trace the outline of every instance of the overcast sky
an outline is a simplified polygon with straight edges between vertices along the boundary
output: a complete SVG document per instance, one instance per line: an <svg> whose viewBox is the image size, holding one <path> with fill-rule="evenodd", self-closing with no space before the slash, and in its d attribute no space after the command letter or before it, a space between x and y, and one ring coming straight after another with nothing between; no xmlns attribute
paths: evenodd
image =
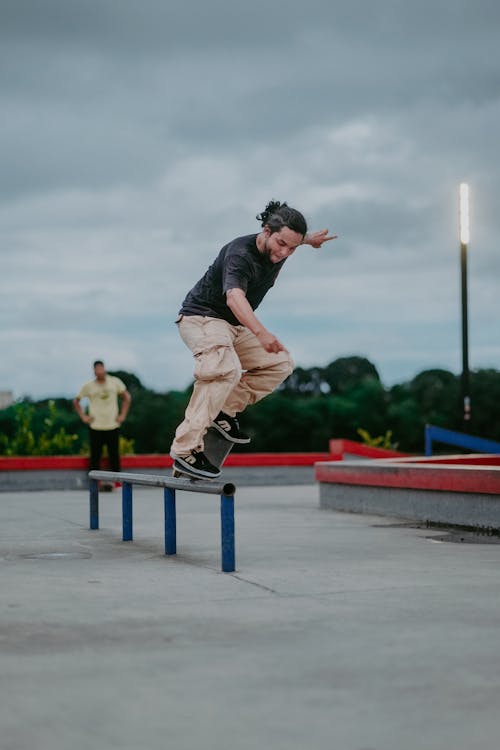
<svg viewBox="0 0 500 750"><path fill-rule="evenodd" d="M103 357L109 369L132 370L147 386L159 391L186 388L192 377L191 356L178 337L174 321L182 299L228 240L260 230L255 216L271 198L285 201L304 212L311 229L328 227L340 237L322 249L300 248L285 266L258 313L265 325L287 345L299 366L325 365L340 356L365 355L375 364L385 385L406 381L425 368L438 367L461 372L460 281L458 226L458 185L467 180L471 191L471 240L469 251L470 366L500 368L499 128L500 118L500 5L497 0L349 0L267 1L259 0L0 0L0 321L0 388L36 398L74 394L92 376L91 361Z"/></svg>

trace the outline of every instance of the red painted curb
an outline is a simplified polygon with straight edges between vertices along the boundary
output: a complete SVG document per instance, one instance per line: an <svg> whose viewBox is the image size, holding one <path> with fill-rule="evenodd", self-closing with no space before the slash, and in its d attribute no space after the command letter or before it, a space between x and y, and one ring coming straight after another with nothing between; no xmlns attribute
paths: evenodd
<svg viewBox="0 0 500 750"><path fill-rule="evenodd" d="M328 463L317 463L315 470L315 478L318 482L380 487L446 491L462 493L500 494L500 465L492 466L452 465L427 465L422 462L411 465L409 463L384 461L361 465L356 462Z"/></svg>
<svg viewBox="0 0 500 750"><path fill-rule="evenodd" d="M231 453L224 465L239 467L278 466L311 466L320 461L341 461L346 453L369 458L403 457L409 454L378 448L370 447L354 441L343 439L331 439L329 443L329 452L263 453ZM6 457L0 456L0 471L53 470L89 470L89 460L87 456L73 456L20 456ZM172 466L173 461L168 454L122 455L121 462L123 469L138 468L168 468ZM105 460L102 469L108 468Z"/></svg>
<svg viewBox="0 0 500 750"><path fill-rule="evenodd" d="M346 439L332 439L328 442L331 455L338 455L343 456L347 454L377 459L380 458L403 457L408 456L409 454L397 451L381 448L369 446L358 442Z"/></svg>
<svg viewBox="0 0 500 750"><path fill-rule="evenodd" d="M273 466L312 466L319 461L331 461L340 460L340 457L326 453L267 453L231 454L226 461L225 466L246 467ZM0 457L0 471L59 470L76 470L89 471L89 459L85 456L32 456L18 457ZM141 468L170 468L174 462L168 454L145 454L143 455L125 455L121 457L122 469ZM107 468L107 463L103 461L103 469Z"/></svg>

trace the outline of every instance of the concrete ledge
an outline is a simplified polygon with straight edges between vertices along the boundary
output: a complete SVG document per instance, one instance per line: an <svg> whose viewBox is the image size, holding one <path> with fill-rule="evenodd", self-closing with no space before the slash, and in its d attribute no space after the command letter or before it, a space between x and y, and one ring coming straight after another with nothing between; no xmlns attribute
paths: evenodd
<svg viewBox="0 0 500 750"><path fill-rule="evenodd" d="M436 491L344 485L320 484L320 508L348 512L397 517L408 520L481 528L488 528L500 532L500 496L496 495L451 493Z"/></svg>
<svg viewBox="0 0 500 750"><path fill-rule="evenodd" d="M388 487L472 493L500 494L500 465L480 465L436 463L399 461L350 461L317 463L315 469L316 481L328 483Z"/></svg>
<svg viewBox="0 0 500 750"><path fill-rule="evenodd" d="M453 457L454 462L446 463L446 457L436 464L436 458L428 463L423 459L339 462L317 463L315 470L315 478L320 484L320 508L340 511L395 516L410 520L489 528L500 531L500 459L483 456L477 458ZM464 463L470 459L470 465Z"/></svg>

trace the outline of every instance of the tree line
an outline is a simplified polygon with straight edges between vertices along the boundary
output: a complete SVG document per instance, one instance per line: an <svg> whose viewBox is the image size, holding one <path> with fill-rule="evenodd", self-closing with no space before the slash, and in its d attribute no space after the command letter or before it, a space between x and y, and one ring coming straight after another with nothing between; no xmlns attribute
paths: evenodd
<svg viewBox="0 0 500 750"><path fill-rule="evenodd" d="M240 417L241 427L253 438L249 446L238 446L237 450L248 452L285 451L327 451L330 438L342 438L377 443L413 453L423 453L425 424L429 423L453 430L463 431L461 386L460 377L445 369L425 369L410 381L385 388L375 367L367 358L352 356L336 359L325 367L297 368L277 391L245 411ZM87 428L74 412L71 399L57 398L36 401L25 398L0 412L0 455L40 455L86 453L88 449ZM109 373L122 379L132 396L132 407L122 429L122 451L140 453L168 453L176 427L182 419L192 389L159 393L145 387L136 375L122 370ZM473 434L500 442L500 370L480 369L470 373L472 416L468 429Z"/></svg>

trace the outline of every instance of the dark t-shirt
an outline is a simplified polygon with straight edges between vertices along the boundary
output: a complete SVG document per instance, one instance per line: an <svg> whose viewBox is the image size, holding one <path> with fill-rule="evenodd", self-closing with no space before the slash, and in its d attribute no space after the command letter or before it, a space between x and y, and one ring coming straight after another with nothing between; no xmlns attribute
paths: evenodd
<svg viewBox="0 0 500 750"><path fill-rule="evenodd" d="M187 295L179 312L184 315L200 315L224 319L234 326L240 324L226 303L226 292L235 287L243 290L249 303L253 310L257 308L267 292L273 285L285 261L273 264L269 258L258 250L256 243L257 234L237 238L223 247L212 265Z"/></svg>

